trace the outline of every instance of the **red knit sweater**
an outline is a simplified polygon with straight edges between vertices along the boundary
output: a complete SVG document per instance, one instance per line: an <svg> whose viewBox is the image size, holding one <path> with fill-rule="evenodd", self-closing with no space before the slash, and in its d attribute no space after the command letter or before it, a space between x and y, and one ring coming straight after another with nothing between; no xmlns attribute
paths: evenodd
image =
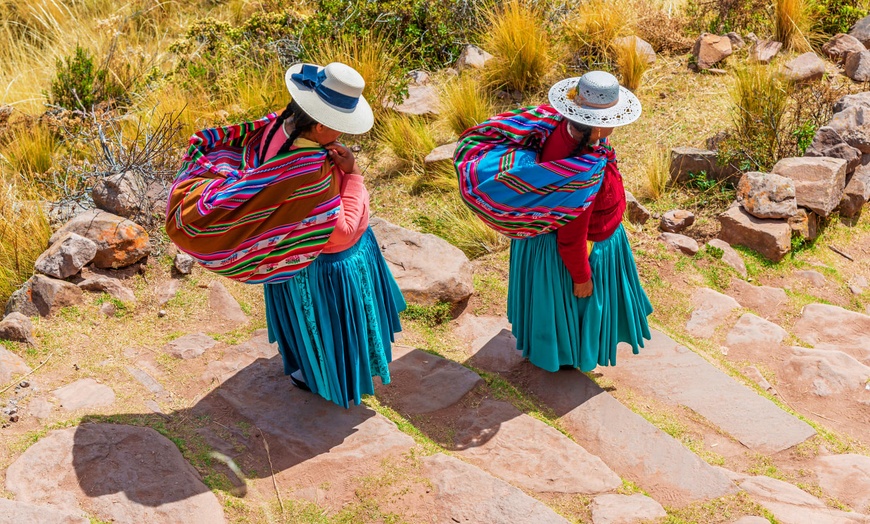
<svg viewBox="0 0 870 524"><path fill-rule="evenodd" d="M593 203L575 219L556 231L559 253L572 278L575 283L584 283L590 280L591 274L588 257L587 239L596 242L605 240L611 236L620 224L626 205L625 195L622 177L614 163L607 163L602 183ZM567 158L578 144L572 137L567 130L568 121L564 119L544 144L540 161L550 161Z"/></svg>

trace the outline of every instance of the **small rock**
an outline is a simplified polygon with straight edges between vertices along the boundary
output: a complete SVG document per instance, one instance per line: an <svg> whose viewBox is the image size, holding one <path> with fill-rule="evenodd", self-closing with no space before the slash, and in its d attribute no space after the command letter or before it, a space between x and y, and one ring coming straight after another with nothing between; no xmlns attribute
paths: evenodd
<svg viewBox="0 0 870 524"><path fill-rule="evenodd" d="M696 41L693 47L692 53L695 58L697 66L700 70L708 69L714 65L732 54L732 46L730 38L707 33L702 33Z"/></svg>
<svg viewBox="0 0 870 524"><path fill-rule="evenodd" d="M651 44L639 37L635 36L616 37L613 41L613 46L627 46L634 45L639 55L645 58L648 64L654 64L656 61L656 54Z"/></svg>
<svg viewBox="0 0 870 524"><path fill-rule="evenodd" d="M38 257L35 263L35 271L59 279L64 279L74 275L79 272L81 268L93 260L98 249L94 242L75 233L70 232L60 238Z"/></svg>
<svg viewBox="0 0 870 524"><path fill-rule="evenodd" d="M689 211L683 210L672 210L665 213L660 222L660 229L665 232L674 233L678 233L691 226L694 222L695 218L694 214Z"/></svg>
<svg viewBox="0 0 870 524"><path fill-rule="evenodd" d="M146 257L150 252L149 236L143 228L134 222L101 210L91 210L75 217L54 234L49 240L50 244L54 244L69 232L73 232L91 240L97 245L97 252L92 263L98 268L119 268L128 266Z"/></svg>
<svg viewBox="0 0 870 524"><path fill-rule="evenodd" d="M421 70L409 71L408 75L411 79L410 81L412 85L427 85L430 81L430 76L428 72Z"/></svg>
<svg viewBox="0 0 870 524"><path fill-rule="evenodd" d="M753 32L749 32L746 36L746 40L747 40L753 44L757 43L759 39L755 33Z"/></svg>
<svg viewBox="0 0 870 524"><path fill-rule="evenodd" d="M690 174L696 175L704 173L708 178L721 181L735 176L738 172L732 165L720 166L718 162L718 153L714 151L690 147L676 147L671 150L670 161L670 184L685 184L691 180Z"/></svg>
<svg viewBox="0 0 870 524"><path fill-rule="evenodd" d="M795 276L805 280L815 287L824 287L826 283L824 276L820 273L816 271L810 270L804 270L795 272Z"/></svg>
<svg viewBox="0 0 870 524"><path fill-rule="evenodd" d="M812 52L807 52L797 57L785 64L784 69L784 76L793 82L805 82L819 80L825 75L825 62Z"/></svg>
<svg viewBox="0 0 870 524"><path fill-rule="evenodd" d="M852 27L849 32L849 35L855 38L862 43L865 47L870 48L870 16L865 16L865 17L857 21Z"/></svg>
<svg viewBox="0 0 870 524"><path fill-rule="evenodd" d="M136 219L145 215L151 210L153 203L149 201L147 184L140 174L130 171L98 179L94 185L91 194L96 207L118 216L132 219Z"/></svg>
<svg viewBox="0 0 870 524"><path fill-rule="evenodd" d="M625 192L626 202L626 214L630 223L641 226L645 224L651 217L650 212L641 204L637 200L632 193L626 190Z"/></svg>
<svg viewBox="0 0 870 524"><path fill-rule="evenodd" d="M870 165L860 167L855 171L845 188L839 207L839 212L842 217L853 218L859 216L864 206L870 199Z"/></svg>
<svg viewBox="0 0 870 524"><path fill-rule="evenodd" d="M31 370L19 356L12 352L0 347L0 384L6 384L16 375L22 375L30 372Z"/></svg>
<svg viewBox="0 0 870 524"><path fill-rule="evenodd" d="M449 144L445 144L437 147L428 154L424 159L424 164L431 164L444 161L452 161L454 153L458 144L457 141Z"/></svg>
<svg viewBox="0 0 870 524"><path fill-rule="evenodd" d="M865 50L858 53L850 53L848 57L846 58L845 69L846 76L857 82L870 82L870 50Z"/></svg>
<svg viewBox="0 0 870 524"><path fill-rule="evenodd" d="M27 411L34 417L41 421L45 420L49 418L54 408L53 404L42 398L34 398L27 406Z"/></svg>
<svg viewBox="0 0 870 524"><path fill-rule="evenodd" d="M480 69L484 67L486 63L494 57L485 51L474 45L466 45L460 54L456 64L456 69L460 71L467 68Z"/></svg>
<svg viewBox="0 0 870 524"><path fill-rule="evenodd" d="M13 312L4 317L0 324L0 339L26 343L35 346L36 342L33 336L33 327L29 318L22 314L17 312Z"/></svg>
<svg viewBox="0 0 870 524"><path fill-rule="evenodd" d="M870 508L870 457L856 454L843 454L841 455L824 456L817 458L814 470L818 477L819 484L825 492L856 509Z"/></svg>
<svg viewBox="0 0 870 524"><path fill-rule="evenodd" d="M827 43L823 45L822 50L831 60L841 63L846 60L851 53L862 52L867 49L861 42L854 37L849 35L840 33L831 38Z"/></svg>
<svg viewBox="0 0 870 524"><path fill-rule="evenodd" d="M706 338L712 337L716 329L730 317L733 311L740 308L740 304L731 297L707 288L699 288L693 293L691 301L693 308L692 314L686 325L686 329L693 337Z"/></svg>
<svg viewBox="0 0 870 524"><path fill-rule="evenodd" d="M18 414L14 414L9 417L9 421L15 423L19 421L19 416Z"/></svg>
<svg viewBox="0 0 870 524"><path fill-rule="evenodd" d="M787 368L792 372L787 378L790 383L806 384L811 392L820 397L826 397L843 393L863 390L870 376L870 368L844 352L832 349L816 349L793 347L792 351L794 356L786 362Z"/></svg>
<svg viewBox="0 0 870 524"><path fill-rule="evenodd" d="M868 283L867 278L862 275L857 275L849 282L850 289L853 293L857 295L862 293L868 287Z"/></svg>
<svg viewBox="0 0 870 524"><path fill-rule="evenodd" d="M745 313L740 318L728 334L725 342L730 348L751 347L769 348L779 346L789 334L780 326L751 313Z"/></svg>
<svg viewBox="0 0 870 524"><path fill-rule="evenodd" d="M756 251L769 260L776 262L780 261L791 250L791 228L787 222L776 220L758 218L751 215L740 206L729 209L718 217L721 224L719 238L731 245L740 245Z"/></svg>
<svg viewBox="0 0 870 524"><path fill-rule="evenodd" d="M835 129L829 126L823 126L817 130L812 143L805 153L805 156L812 157L824 157L839 158L847 161L846 172L847 176L853 172L861 163L862 152L858 149L851 146L845 141Z"/></svg>
<svg viewBox="0 0 870 524"><path fill-rule="evenodd" d="M747 212L758 218L786 218L797 214L797 204L795 196L795 185L791 179L777 175L757 172L747 172L741 178L737 187L737 199Z"/></svg>
<svg viewBox="0 0 870 524"><path fill-rule="evenodd" d="M842 138L847 144L861 151L866 154L870 153L870 109L862 105L857 105L848 107L836 113L829 122L827 126L834 129Z"/></svg>
<svg viewBox="0 0 870 524"><path fill-rule="evenodd" d="M388 107L400 113L419 116L422 115L435 115L439 114L439 98L437 89L431 85L416 86L412 85L408 87L408 94L400 105L388 104Z"/></svg>
<svg viewBox="0 0 870 524"><path fill-rule="evenodd" d="M80 409L89 409L109 406L113 404L115 400L115 392L108 386L97 383L94 379L86 378L77 381L61 388L54 390L53 394L59 401L63 409L69 412L76 411Z"/></svg>
<svg viewBox="0 0 870 524"><path fill-rule="evenodd" d="M734 32L728 32L725 36L730 40L732 45L732 49L736 50L745 47L745 43L742 37L738 33Z"/></svg>
<svg viewBox="0 0 870 524"><path fill-rule="evenodd" d="M712 239L706 245L721 250L723 254L721 260L734 269L742 276L745 278L747 275L747 270L744 262L740 254L727 243L719 239Z"/></svg>
<svg viewBox="0 0 870 524"><path fill-rule="evenodd" d="M594 524L631 524L648 521L655 521L668 515L660 504L648 496L641 494L627 495L609 494L595 497L591 503L592 520Z"/></svg>
<svg viewBox="0 0 870 524"><path fill-rule="evenodd" d="M845 185L846 169L846 160L823 157L814 158L808 157L784 158L775 164L771 172L791 179L794 183L797 205L809 209L823 217L830 215L840 202Z"/></svg>
<svg viewBox="0 0 870 524"><path fill-rule="evenodd" d="M766 380L760 371L754 366L749 366L744 368L743 372L746 377L752 380L757 384L765 391L771 391L773 388L771 384Z"/></svg>
<svg viewBox="0 0 870 524"><path fill-rule="evenodd" d="M658 238L659 240L664 242L668 247L670 249L679 251L686 255L693 256L698 252L699 248L697 241L684 235L674 233L662 232Z"/></svg>
<svg viewBox="0 0 870 524"><path fill-rule="evenodd" d="M177 271L181 274L186 275L190 274L193 268L195 261L193 257L188 254L179 252L174 258L174 266Z"/></svg>
<svg viewBox="0 0 870 524"><path fill-rule="evenodd" d="M769 63L778 53L782 47L783 43L769 40L758 40L753 45L750 51L750 56L756 61L762 63Z"/></svg>
<svg viewBox="0 0 870 524"><path fill-rule="evenodd" d="M835 103L833 109L833 113L836 114L846 110L851 107L862 107L866 109L870 109L870 91L843 96Z"/></svg>
<svg viewBox="0 0 870 524"><path fill-rule="evenodd" d="M114 303L110 302L104 302L100 307L100 312L107 317L114 317L117 313L117 307Z"/></svg>
<svg viewBox="0 0 870 524"><path fill-rule="evenodd" d="M131 304L135 303L136 299L134 292L129 288L123 285L120 280L102 275L98 275L80 282L78 285L82 290L100 293L107 293L112 297L126 304Z"/></svg>
<svg viewBox="0 0 870 524"><path fill-rule="evenodd" d="M167 314L166 310L162 310L162 309L158 311L158 317L161 318L165 317Z"/></svg>
<svg viewBox="0 0 870 524"><path fill-rule="evenodd" d="M35 275L29 280L30 286L30 299L38 312L39 315L45 317L52 315L64 307L81 304L83 301L83 292L79 287L66 281L54 279L43 275Z"/></svg>
<svg viewBox="0 0 870 524"><path fill-rule="evenodd" d="M803 208L799 208L796 215L788 219L788 223L791 230L802 238L808 240L813 240L817 238L819 233L819 218L817 214L808 211Z"/></svg>
<svg viewBox="0 0 870 524"><path fill-rule="evenodd" d="M222 319L235 323L245 323L249 320L239 304L226 288L219 280L215 280L209 286L209 303L210 309Z"/></svg>
<svg viewBox="0 0 870 524"><path fill-rule="evenodd" d="M157 292L158 304L162 306L169 302L175 296L182 285L182 281L175 279L171 279L166 281L159 286Z"/></svg>
<svg viewBox="0 0 870 524"><path fill-rule="evenodd" d="M195 358L201 355L216 345L217 341L203 333L184 335L168 343L166 347L167 352L177 358L187 360Z"/></svg>

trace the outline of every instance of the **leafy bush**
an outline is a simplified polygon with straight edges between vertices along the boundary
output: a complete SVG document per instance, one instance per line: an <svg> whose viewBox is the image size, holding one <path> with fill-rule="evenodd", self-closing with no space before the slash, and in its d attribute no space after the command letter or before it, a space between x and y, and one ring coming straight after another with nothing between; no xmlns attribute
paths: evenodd
<svg viewBox="0 0 870 524"><path fill-rule="evenodd" d="M94 66L93 58L89 50L77 45L74 54L57 60L56 65L56 75L51 84L50 93L50 99L52 103L67 109L78 109L91 110L94 106L103 102L120 99L125 95L125 90L109 73L107 69Z"/></svg>
<svg viewBox="0 0 870 524"><path fill-rule="evenodd" d="M690 20L690 26L693 32L708 32L718 34L722 34L732 31L736 31L744 34L751 31L761 34L769 31L771 23L768 0L689 0L685 10L687 19Z"/></svg>
<svg viewBox="0 0 870 524"><path fill-rule="evenodd" d="M519 0L507 0L500 8L491 10L486 15L487 28L483 35L484 48L495 56L486 64L485 73L489 84L498 87L502 87L521 92L532 91L540 88L553 63L551 39L540 11Z"/></svg>
<svg viewBox="0 0 870 524"><path fill-rule="evenodd" d="M816 29L824 34L834 35L838 33L847 33L856 21L870 14L870 1L866 0L816 0L811 7L816 24Z"/></svg>
<svg viewBox="0 0 870 524"><path fill-rule="evenodd" d="M408 304L406 309L401 314L402 318L419 322L429 327L433 327L447 323L452 319L452 308L451 304L444 302L440 302L431 306L422 306L414 304Z"/></svg>

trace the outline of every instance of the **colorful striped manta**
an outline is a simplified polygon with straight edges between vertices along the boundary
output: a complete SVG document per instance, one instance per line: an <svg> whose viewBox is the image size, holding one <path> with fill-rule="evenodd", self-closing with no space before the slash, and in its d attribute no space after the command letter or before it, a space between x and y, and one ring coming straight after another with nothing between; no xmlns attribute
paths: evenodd
<svg viewBox="0 0 870 524"><path fill-rule="evenodd" d="M539 163L538 157L545 141L565 117L548 105L531 108L523 108L498 115L489 120L469 129L460 137L454 159L462 199L488 226L511 238L526 238L553 231L574 219L592 203L601 184L603 171L607 162L616 161L614 152L606 141L591 153L555 161Z"/></svg>
<svg viewBox="0 0 870 524"><path fill-rule="evenodd" d="M251 284L274 283L290 279L316 258L330 237L341 209L341 201L336 170L323 148L296 148L261 163L259 152L264 129L277 117L273 113L262 119L231 126L207 129L195 133L171 191L167 209L166 232L178 247L208 269L229 278Z"/></svg>

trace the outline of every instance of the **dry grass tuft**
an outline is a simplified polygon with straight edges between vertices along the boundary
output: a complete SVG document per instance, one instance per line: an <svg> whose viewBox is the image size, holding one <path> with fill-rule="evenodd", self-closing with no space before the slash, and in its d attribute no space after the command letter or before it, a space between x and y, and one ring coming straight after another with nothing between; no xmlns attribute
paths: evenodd
<svg viewBox="0 0 870 524"><path fill-rule="evenodd" d="M572 52L587 62L600 62L605 61L609 53L613 39L630 34L630 29L634 22L635 13L628 2L613 2L606 0L590 0L581 2L564 24L564 30L567 35Z"/></svg>
<svg viewBox="0 0 870 524"><path fill-rule="evenodd" d="M396 114L388 116L381 120L381 124L376 128L375 135L378 141L391 150L396 157L409 166L421 166L425 157L437 146L433 133L428 123L422 118Z"/></svg>
<svg viewBox="0 0 870 524"><path fill-rule="evenodd" d="M616 65L621 77L622 85L631 91L636 92L641 84L643 76L649 66L646 56L639 51L636 42L636 37L628 37L621 43L613 46L613 54Z"/></svg>
<svg viewBox="0 0 870 524"><path fill-rule="evenodd" d="M49 223L36 196L23 191L17 186L5 180L0 180L0 303L4 303L12 293L31 276L36 259L46 248L51 232Z"/></svg>
<svg viewBox="0 0 870 524"><path fill-rule="evenodd" d="M640 15L634 24L634 30L640 37L649 42L656 51L674 54L682 54L690 51L694 41L686 33L687 20L682 14L673 10L667 11L653 4L639 3L637 11Z"/></svg>
<svg viewBox="0 0 870 524"><path fill-rule="evenodd" d="M809 41L813 21L811 20L809 7L805 0L775 0L773 18L774 39L783 43L784 48L802 52L809 51L812 47Z"/></svg>
<svg viewBox="0 0 870 524"><path fill-rule="evenodd" d="M500 8L487 12L486 17L487 30L483 36L485 49L495 56L486 64L485 72L488 83L494 86L503 87L523 93L539 89L554 63L551 39L540 9L531 3L520 0L508 0Z"/></svg>
<svg viewBox="0 0 870 524"><path fill-rule="evenodd" d="M10 134L9 141L0 147L0 156L10 171L21 175L27 178L38 178L49 171L53 166L55 156L59 148L57 138L53 132L45 126L40 124L28 124L23 122L15 126Z"/></svg>
<svg viewBox="0 0 870 524"><path fill-rule="evenodd" d="M789 96L786 83L777 69L766 65L753 64L734 70L735 82L729 92L732 103L732 117L741 153L760 169L770 167L777 161L782 139L781 132L789 100Z"/></svg>
<svg viewBox="0 0 870 524"><path fill-rule="evenodd" d="M483 122L490 118L495 112L493 101L488 92L484 90L479 81L469 74L465 74L460 77L445 84L440 97L441 113L448 126L456 135L460 135L467 129Z"/></svg>
<svg viewBox="0 0 870 524"><path fill-rule="evenodd" d="M421 217L418 222L424 232L435 234L443 238L460 249L471 259L506 249L510 243L509 239L488 226L463 204L458 194L454 193L446 198L438 214L434 217Z"/></svg>
<svg viewBox="0 0 870 524"><path fill-rule="evenodd" d="M449 192L458 191L458 181L456 172L452 162L442 161L425 167L425 171L416 179L412 187L412 194L420 194L429 191Z"/></svg>
<svg viewBox="0 0 870 524"><path fill-rule="evenodd" d="M660 146L647 149L646 157L644 157L642 167L643 177L642 196L652 200L658 200L665 194L670 178L670 155L668 149Z"/></svg>

